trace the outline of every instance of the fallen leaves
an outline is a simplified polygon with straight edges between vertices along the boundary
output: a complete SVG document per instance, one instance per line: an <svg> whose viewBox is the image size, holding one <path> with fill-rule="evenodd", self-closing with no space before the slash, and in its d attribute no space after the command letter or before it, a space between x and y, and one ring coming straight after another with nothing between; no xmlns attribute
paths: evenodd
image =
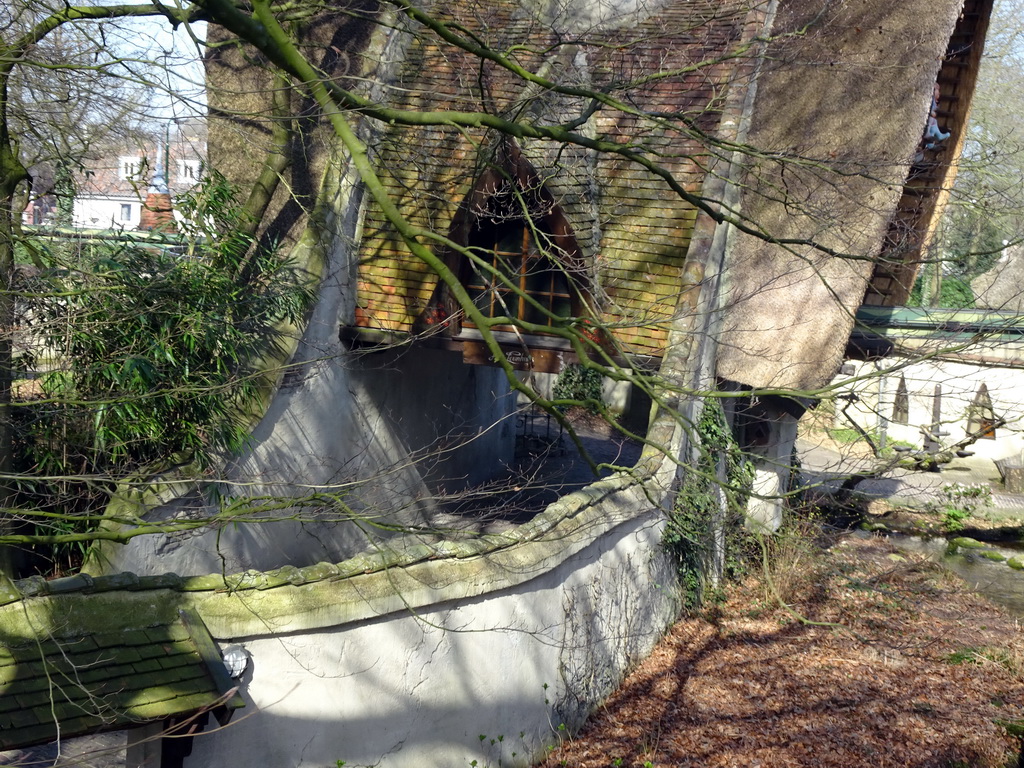
<svg viewBox="0 0 1024 768"><path fill-rule="evenodd" d="M945 768L954 764L994 768L1020 747L995 721L1024 719L1024 636L1016 621L925 562L909 560L896 568L883 540L850 538L834 548L792 605L805 618L838 624L840 628L803 625L781 610L751 609L764 589L754 580L738 588L713 612L714 623L698 616L683 619L588 723L581 735L555 751L544 765L583 768L644 765L713 768L739 766L841 768Z"/></svg>

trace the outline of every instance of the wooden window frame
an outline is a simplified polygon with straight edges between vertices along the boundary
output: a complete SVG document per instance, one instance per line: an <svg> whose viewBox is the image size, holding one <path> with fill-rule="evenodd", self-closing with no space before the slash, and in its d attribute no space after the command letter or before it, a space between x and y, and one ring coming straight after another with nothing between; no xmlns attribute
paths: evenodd
<svg viewBox="0 0 1024 768"><path fill-rule="evenodd" d="M486 237L473 237L479 242L470 244L481 258L488 261L491 268L516 284L514 288L502 283L497 274L487 274L486 268L481 265L472 265L465 283L467 291L473 296L482 312L489 317L505 316L553 328L559 324L558 304L571 308L567 320L573 316L574 288L571 277L562 270L556 260L547 255L537 244L533 232L544 235L534 224L523 219L481 227ZM513 250L508 247L510 242L501 228L518 229L520 239L518 248ZM527 296L543 307L548 314L540 312L528 303ZM536 276L547 276L546 285L536 286ZM495 326L495 330L512 330L512 325ZM465 326L472 329L473 323L467 320ZM478 297L485 297L486 301L481 303ZM489 243L492 247L488 248L483 242ZM538 315L534 320L530 314Z"/></svg>
<svg viewBox="0 0 1024 768"><path fill-rule="evenodd" d="M555 332L563 320L588 325L595 310L589 269L568 217L542 179L511 137L503 136L486 151L486 165L458 207L447 234L453 246L443 246L438 252L445 264L475 299L488 290L493 296L477 305L489 317L509 317L512 322L492 327L495 332L508 334L513 344L520 346L526 338L532 347L571 349L571 342ZM449 339L460 340L464 323L470 340L479 331L467 319L444 281L438 281L429 299L413 324L413 333L430 335L433 329L442 330ZM499 229L516 224L523 233L518 251L494 247L506 236ZM564 288L551 280L545 290L533 291L531 278L544 271L564 276ZM515 298L514 311L496 310L494 298L522 293ZM497 276L487 276L487 261L508 278L509 285L499 286ZM605 344L603 332L598 328L585 333L593 342ZM542 259L539 271L528 268L532 258ZM553 311L553 316L546 316L532 302ZM500 261L504 258L518 264L512 270ZM519 321L537 326L532 330L524 330ZM531 237L541 242L530 245Z"/></svg>

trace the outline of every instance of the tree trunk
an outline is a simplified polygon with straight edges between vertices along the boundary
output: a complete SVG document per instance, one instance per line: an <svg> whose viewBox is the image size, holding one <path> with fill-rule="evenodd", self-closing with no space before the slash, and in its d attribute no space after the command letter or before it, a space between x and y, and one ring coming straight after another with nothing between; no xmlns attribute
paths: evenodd
<svg viewBox="0 0 1024 768"><path fill-rule="evenodd" d="M11 515L6 511L10 506L14 489L10 479L13 468L11 417L12 355L12 337L14 314L13 280L15 259L15 217L21 213L15 210L16 190L29 176L18 157L9 132L7 117L9 67L0 70L0 531L5 531L11 524ZM15 563L14 553L8 548L0 547L0 573L12 574Z"/></svg>

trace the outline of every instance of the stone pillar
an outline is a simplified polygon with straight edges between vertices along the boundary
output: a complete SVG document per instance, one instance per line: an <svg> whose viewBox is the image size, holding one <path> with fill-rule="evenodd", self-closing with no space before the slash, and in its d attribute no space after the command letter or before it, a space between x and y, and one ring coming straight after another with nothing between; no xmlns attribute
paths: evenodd
<svg viewBox="0 0 1024 768"><path fill-rule="evenodd" d="M797 434L797 420L803 406L790 398L768 396L756 398L737 412L739 444L756 468L746 512L747 527L768 532L777 531L783 523L784 497L788 491L792 472L791 460Z"/></svg>

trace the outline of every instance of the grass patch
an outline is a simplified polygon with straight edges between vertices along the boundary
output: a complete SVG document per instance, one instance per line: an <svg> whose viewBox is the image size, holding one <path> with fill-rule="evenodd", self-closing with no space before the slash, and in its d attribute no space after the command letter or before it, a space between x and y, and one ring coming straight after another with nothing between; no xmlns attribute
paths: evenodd
<svg viewBox="0 0 1024 768"><path fill-rule="evenodd" d="M863 440L863 436L856 430L852 428L831 428L826 431L830 438L837 443L842 444L852 444Z"/></svg>
<svg viewBox="0 0 1024 768"><path fill-rule="evenodd" d="M840 445L853 445L859 443L869 444L860 432L853 428L836 428L826 429L828 435L833 442ZM893 456L897 453L896 448L901 447L914 450L920 447L913 443L902 440L887 438L884 446L879 451L879 457L888 458ZM880 435L876 433L869 433L870 440L877 446L882 442Z"/></svg>
<svg viewBox="0 0 1024 768"><path fill-rule="evenodd" d="M994 664L1004 669L1012 675L1020 679L1024 673L1024 661L1018 649L983 646L977 647L971 646L966 646L948 654L946 658L947 662L954 665L971 664L977 665Z"/></svg>

